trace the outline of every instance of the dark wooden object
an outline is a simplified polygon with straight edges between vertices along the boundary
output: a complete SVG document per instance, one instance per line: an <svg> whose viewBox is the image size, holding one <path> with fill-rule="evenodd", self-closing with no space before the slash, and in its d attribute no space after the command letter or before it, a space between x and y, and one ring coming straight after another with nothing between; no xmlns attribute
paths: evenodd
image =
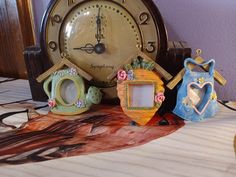
<svg viewBox="0 0 236 177"><path fill-rule="evenodd" d="M33 46L25 49L24 54L25 62L27 69L28 74L28 78L31 90L33 100L38 101L45 101L48 99L43 89L43 85L42 84L37 82L36 78L44 72L45 70L44 64L42 58L42 53L40 48L35 46Z"/></svg>
<svg viewBox="0 0 236 177"><path fill-rule="evenodd" d="M192 53L191 47L188 46L187 42L181 41L169 41L168 44L168 48L165 56L160 61L160 65L167 71L174 76L181 71L183 67L184 61L186 58L191 57L191 53Z"/></svg>
<svg viewBox="0 0 236 177"><path fill-rule="evenodd" d="M33 19L31 19L30 12L30 4L32 0L16 0L17 2L18 12L19 16L19 20L21 27L21 31L23 38L22 38L24 46L24 47L34 45L35 43L34 35L33 24ZM22 55L22 52L21 53Z"/></svg>
<svg viewBox="0 0 236 177"><path fill-rule="evenodd" d="M29 1L15 0L0 0L0 76L8 77L21 78L26 78L27 74L22 51L23 51L25 47L30 45L34 45L34 41L31 23L29 13L29 9L27 3Z"/></svg>
<svg viewBox="0 0 236 177"><path fill-rule="evenodd" d="M188 46L187 42L181 41L169 41L168 44L168 48L166 54L166 56L161 59L159 64L168 72L172 75L174 76L182 70L184 65L184 60L189 57L191 57L192 50L191 47ZM176 104L177 88L177 86L175 89L171 90L170 91L167 87L165 92L166 100L162 105L163 106L159 109L159 113L162 115L166 113L167 112L171 112Z"/></svg>

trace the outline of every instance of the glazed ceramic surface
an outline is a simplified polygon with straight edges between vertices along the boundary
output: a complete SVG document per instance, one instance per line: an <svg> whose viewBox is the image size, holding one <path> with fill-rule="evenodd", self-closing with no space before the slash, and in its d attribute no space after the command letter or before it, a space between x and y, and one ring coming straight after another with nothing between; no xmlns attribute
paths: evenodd
<svg viewBox="0 0 236 177"><path fill-rule="evenodd" d="M214 74L215 60L210 60L202 64L197 64L196 61L191 58L187 58L184 65L186 70L181 87L179 89L177 97L177 103L175 108L173 112L180 117L187 120L194 121L199 121L213 117L217 112L218 108L217 101L217 97L216 93L214 89ZM189 64L193 64L197 66L204 66L209 65L209 72L201 72L193 71L189 69Z"/></svg>
<svg viewBox="0 0 236 177"><path fill-rule="evenodd" d="M74 115L82 113L90 109L90 107L94 104L99 104L101 100L102 96L102 95L99 89L95 87L90 87L87 94L85 94L85 87L83 79L80 75L78 75L75 69L68 69L64 70L61 70L56 72L49 77L44 83L44 89L49 99L48 103L50 108L53 113L64 115Z"/></svg>
<svg viewBox="0 0 236 177"><path fill-rule="evenodd" d="M164 93L165 90L163 86L163 82L158 74L154 71L153 71L155 64L154 62L151 62L140 59L135 59L132 63L124 66L124 70L119 70L117 75L118 79L118 87L117 85L118 96L121 102L121 106L125 114L132 119L132 120L140 125L145 125L151 120L162 104L165 98Z"/></svg>

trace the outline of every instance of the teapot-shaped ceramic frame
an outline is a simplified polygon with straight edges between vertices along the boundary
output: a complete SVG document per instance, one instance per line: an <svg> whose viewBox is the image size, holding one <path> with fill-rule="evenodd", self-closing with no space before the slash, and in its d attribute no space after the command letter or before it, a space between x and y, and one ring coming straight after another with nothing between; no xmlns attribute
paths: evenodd
<svg viewBox="0 0 236 177"><path fill-rule="evenodd" d="M90 109L93 104L99 104L102 98L102 94L98 88L94 87L90 87L87 94L85 94L85 88L84 79L90 81L94 78L92 76L73 63L62 54L62 60L56 64L49 69L44 73L40 75L37 79L38 82L44 82L44 89L48 97L49 97L48 104L52 112L56 114L65 115L73 115L80 114ZM70 87L74 88L73 92L75 90L77 91L76 95L69 96L70 98L74 96L75 98L74 100L69 102L63 99L61 92L61 86L67 87L66 81L70 83ZM64 67L69 68L63 70ZM51 87L51 89L48 88ZM66 94L68 93L63 93Z"/></svg>
<svg viewBox="0 0 236 177"><path fill-rule="evenodd" d="M99 104L102 98L102 94L98 88L94 87L89 87L87 95L85 92L85 85L83 79L80 75L78 75L75 69L70 68L70 69L61 70L57 71L50 76L44 83L44 89L49 99L48 103L52 113L63 115L74 115L84 113L82 112L88 111L93 104Z"/></svg>

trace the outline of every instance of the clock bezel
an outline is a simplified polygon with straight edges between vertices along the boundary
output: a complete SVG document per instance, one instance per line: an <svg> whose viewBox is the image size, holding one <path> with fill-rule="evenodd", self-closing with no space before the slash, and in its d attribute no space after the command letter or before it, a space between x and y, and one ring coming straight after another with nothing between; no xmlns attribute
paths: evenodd
<svg viewBox="0 0 236 177"><path fill-rule="evenodd" d="M156 61L159 60L164 57L167 51L168 40L166 28L162 17L158 8L152 0L141 0L143 3L147 8L152 16L153 19L156 26L156 28L159 33L158 35L157 33L158 39L157 38L158 42L159 49L156 57ZM51 0L48 5L46 12L44 14L43 19L41 24L40 33L40 45L42 50L43 58L43 65L45 70L46 70L53 65L52 61L49 59L49 55L47 51L47 47L48 45L46 39L47 23L50 17L49 16L50 12L52 11L54 7L57 2L57 0Z"/></svg>

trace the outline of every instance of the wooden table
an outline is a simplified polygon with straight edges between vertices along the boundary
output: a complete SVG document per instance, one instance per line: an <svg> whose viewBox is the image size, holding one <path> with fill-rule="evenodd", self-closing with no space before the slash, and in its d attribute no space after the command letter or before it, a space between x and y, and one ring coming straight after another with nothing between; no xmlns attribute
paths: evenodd
<svg viewBox="0 0 236 177"><path fill-rule="evenodd" d="M229 109L221 105L219 114L215 118L205 122L197 123L193 123L187 122L185 126L174 133L159 139L150 142L144 145L128 149L110 152L66 158L37 163L33 163L13 166L3 165L0 168L0 176L5 177L28 177L34 176L39 177L43 176L52 177L64 177L66 176L73 177L154 177L158 176L165 177L236 177L235 141L236 137L236 112ZM0 78L0 105L11 102L26 100L30 101L31 97L28 82L24 80L16 80L9 82L5 82L7 78ZM12 116L7 120L9 124L13 124L19 126L26 121L26 112ZM8 109L0 107L0 115L9 111ZM236 108L236 103L228 103L228 106ZM47 113L47 107L39 110L42 113ZM4 133L6 128L1 127L0 132ZM39 105L45 105L45 103L36 103ZM18 111L22 110L20 107Z"/></svg>

